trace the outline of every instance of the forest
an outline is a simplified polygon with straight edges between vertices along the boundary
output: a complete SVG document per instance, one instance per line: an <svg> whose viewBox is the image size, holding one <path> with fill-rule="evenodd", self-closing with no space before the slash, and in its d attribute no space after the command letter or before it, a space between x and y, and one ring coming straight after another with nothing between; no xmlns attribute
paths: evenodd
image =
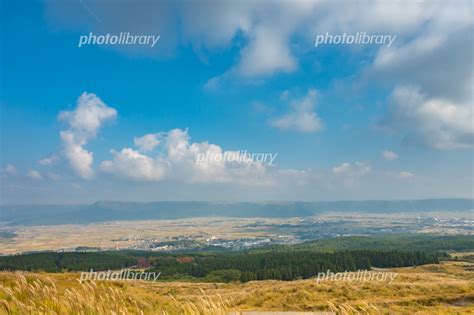
<svg viewBox="0 0 474 315"><path fill-rule="evenodd" d="M320 272L325 272L329 270L333 272L338 272L362 270L368 270L372 267L384 268L393 267L404 267L438 263L439 260L437 254L422 252L378 251L367 250L363 251L344 251L332 253L323 253L307 251L283 252L249 253L206 255L201 255L174 257L170 256L155 258L153 265L154 271L161 271L163 279L172 278L181 278L185 276L202 279L212 282L224 282L239 281L244 282L256 280L283 280L287 281L314 277Z"/></svg>
<svg viewBox="0 0 474 315"><path fill-rule="evenodd" d="M271 279L280 280L287 280L304 279L316 276L320 272L330 270L334 272L353 271L375 267L383 268L388 267L402 267L438 263L438 255L433 253L419 252L382 251L366 250L362 251L345 251L330 253L323 253L311 251L249 253L220 253L183 255L179 254L162 254L127 252L80 252L58 253L54 252L0 257L0 270L15 270L57 272L71 271L108 270L146 267L151 270L162 273L162 278L166 280L187 279L198 279L202 281L221 282L263 280Z"/></svg>
<svg viewBox="0 0 474 315"><path fill-rule="evenodd" d="M281 280L290 280L311 278L322 272L329 270L333 272L355 271L360 269L402 267L436 263L447 257L447 251L466 251L474 249L474 236L398 235L386 235L373 237L359 236L344 237L316 240L290 246L271 246L243 251L229 252L212 251L182 252L122 251L54 252L42 252L0 257L0 270L13 270L59 272L114 270L125 268L135 268L152 270L162 273L161 280L180 280L222 282L262 280L270 279Z"/></svg>

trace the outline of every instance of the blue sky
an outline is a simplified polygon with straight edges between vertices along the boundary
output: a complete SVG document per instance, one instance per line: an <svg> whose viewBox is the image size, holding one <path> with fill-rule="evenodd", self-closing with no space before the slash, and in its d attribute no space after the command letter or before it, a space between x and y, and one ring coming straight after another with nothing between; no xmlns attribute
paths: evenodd
<svg viewBox="0 0 474 315"><path fill-rule="evenodd" d="M266 1L182 2L36 1L3 2L2 14L1 173L1 203L77 203L101 200L290 200L393 199L440 197L472 197L473 185L472 47L473 7L469 1L421 3L365 1L358 7L347 2L343 9L331 2L280 1L272 4ZM96 35L126 33L161 37L154 48L141 45L89 45L78 47L79 38L92 33ZM316 36L327 32L333 35L363 33L396 36L393 45L314 45ZM209 152L243 151L278 154L272 166L252 160L245 163L210 161L198 165L196 156Z"/></svg>

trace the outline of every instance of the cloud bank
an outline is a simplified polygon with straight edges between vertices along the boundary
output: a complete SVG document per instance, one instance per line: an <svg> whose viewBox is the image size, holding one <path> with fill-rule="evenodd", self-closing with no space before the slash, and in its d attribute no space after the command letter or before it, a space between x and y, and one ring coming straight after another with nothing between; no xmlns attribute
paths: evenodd
<svg viewBox="0 0 474 315"><path fill-rule="evenodd" d="M191 142L188 130L174 129L169 131L146 135L135 139L136 148L124 148L119 151L112 151L113 159L102 162L100 166L102 171L118 177L139 181L157 181L170 180L197 183L230 183L264 185L270 183L267 177L268 167L261 162L244 159L240 157L241 151L225 151L220 146L206 142ZM198 160L198 156L213 155L234 155L235 159L225 160Z"/></svg>

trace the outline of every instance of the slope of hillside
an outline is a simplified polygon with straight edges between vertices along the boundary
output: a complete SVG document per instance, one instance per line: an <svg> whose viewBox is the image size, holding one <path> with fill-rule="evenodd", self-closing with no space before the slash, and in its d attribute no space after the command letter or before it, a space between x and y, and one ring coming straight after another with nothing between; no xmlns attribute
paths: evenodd
<svg viewBox="0 0 474 315"><path fill-rule="evenodd" d="M79 275L73 273L51 274L0 272L0 309L14 314L31 310L33 305L47 313L58 312L94 310L100 314L112 310L126 314L138 314L142 311L146 314L227 314L231 311L255 310L266 311L330 311L340 314L376 314L385 313L408 314L472 314L474 310L474 264L465 262L446 262L439 265L428 265L419 267L384 270L398 273L393 283L377 281L323 281L319 283L314 279L287 282L273 281L256 281L243 284L239 283L221 284L211 283L161 282L109 282L105 281L78 283Z"/></svg>

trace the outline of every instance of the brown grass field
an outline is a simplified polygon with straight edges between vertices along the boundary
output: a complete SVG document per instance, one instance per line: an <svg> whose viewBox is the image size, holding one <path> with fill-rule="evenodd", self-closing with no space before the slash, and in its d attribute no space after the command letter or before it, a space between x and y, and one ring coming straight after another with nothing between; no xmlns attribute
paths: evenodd
<svg viewBox="0 0 474 315"><path fill-rule="evenodd" d="M474 314L474 264L466 262L455 262L451 261L439 264L389 270L399 274L391 284L384 282L359 282L327 281L318 283L313 279L287 282L279 281L257 281L246 283L234 283L142 282L109 282L101 281L80 283L78 273L56 273L0 272L0 314L203 314L228 314L233 311L274 311L329 312L337 314Z"/></svg>

